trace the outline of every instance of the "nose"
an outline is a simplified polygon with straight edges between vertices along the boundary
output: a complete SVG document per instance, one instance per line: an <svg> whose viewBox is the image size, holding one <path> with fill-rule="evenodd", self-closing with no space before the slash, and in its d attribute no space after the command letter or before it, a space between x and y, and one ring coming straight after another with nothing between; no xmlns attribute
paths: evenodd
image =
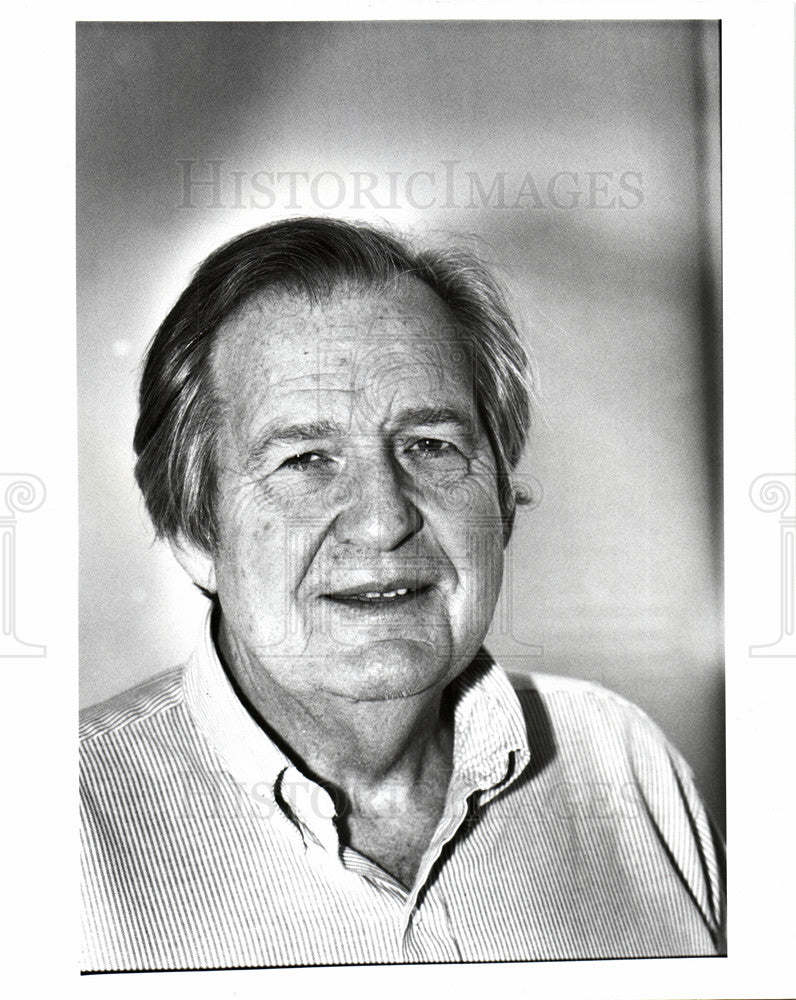
<svg viewBox="0 0 796 1000"><path fill-rule="evenodd" d="M338 542L374 551L386 552L395 550L420 530L423 523L422 517L412 498L412 484L407 475L389 455L357 460L347 479L342 509L334 521L333 534Z"/></svg>

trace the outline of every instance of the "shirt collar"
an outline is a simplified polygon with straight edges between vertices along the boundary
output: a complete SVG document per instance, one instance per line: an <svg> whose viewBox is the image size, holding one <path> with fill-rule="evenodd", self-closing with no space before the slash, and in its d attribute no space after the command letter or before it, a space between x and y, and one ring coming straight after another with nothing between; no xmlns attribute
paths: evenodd
<svg viewBox="0 0 796 1000"><path fill-rule="evenodd" d="M272 796L280 775L291 763L254 719L240 699L219 659L212 634L212 607L204 619L199 641L187 665L184 676L184 694L187 707L235 780L245 787L250 794Z"/></svg>
<svg viewBox="0 0 796 1000"><path fill-rule="evenodd" d="M478 789L493 794L518 777L531 758L526 721L518 698L507 675L483 648L474 661L451 685L450 694L454 700L454 778L461 783L465 795Z"/></svg>
<svg viewBox="0 0 796 1000"><path fill-rule="evenodd" d="M527 727L519 701L506 674L483 649L474 661L450 686L449 695L453 699L454 737L452 795L465 797L478 789L484 802L518 777L530 760ZM235 780L257 799L275 799L283 785L307 784L320 792L292 763L254 719L240 699L219 659L212 634L210 608L203 623L201 637L184 673L184 694L187 707Z"/></svg>

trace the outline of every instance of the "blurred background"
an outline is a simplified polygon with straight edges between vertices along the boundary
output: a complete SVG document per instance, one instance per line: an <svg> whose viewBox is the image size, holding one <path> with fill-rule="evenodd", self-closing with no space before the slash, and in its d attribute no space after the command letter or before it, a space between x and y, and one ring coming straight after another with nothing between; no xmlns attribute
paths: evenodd
<svg viewBox="0 0 796 1000"><path fill-rule="evenodd" d="M386 222L432 243L457 232L473 237L506 286L536 361L541 406L521 474L538 499L518 516L500 604L488 646L508 670L568 674L598 681L644 707L686 757L720 826L724 821L724 730L722 640L719 30L713 22L86 23L78 25L78 375L80 404L81 618L81 702L93 703L184 660L192 649L206 606L150 527L134 483L132 441L141 357L149 340L200 260L226 238L277 218L316 214Z"/></svg>

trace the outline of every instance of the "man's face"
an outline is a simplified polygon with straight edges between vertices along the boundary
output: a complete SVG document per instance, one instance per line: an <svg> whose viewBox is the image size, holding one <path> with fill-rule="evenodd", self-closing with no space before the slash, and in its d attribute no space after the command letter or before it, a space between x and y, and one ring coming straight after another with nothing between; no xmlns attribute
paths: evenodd
<svg viewBox="0 0 796 1000"><path fill-rule="evenodd" d="M222 644L233 670L243 671L257 688L274 684L303 700L321 693L358 701L403 698L445 685L471 661L491 622L502 575L502 530L493 453L476 411L465 353L444 304L422 283L409 278L389 292L337 292L321 304L275 295L254 302L220 330L214 360L217 392L226 405L218 450L218 544L205 579L216 587L222 612Z"/></svg>

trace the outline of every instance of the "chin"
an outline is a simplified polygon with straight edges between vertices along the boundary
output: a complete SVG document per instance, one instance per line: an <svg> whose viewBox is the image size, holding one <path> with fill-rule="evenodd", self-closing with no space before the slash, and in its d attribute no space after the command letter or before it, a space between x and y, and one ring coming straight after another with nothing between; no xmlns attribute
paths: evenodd
<svg viewBox="0 0 796 1000"><path fill-rule="evenodd" d="M342 660L341 693L359 701L380 701L408 698L447 684L452 679L450 651L441 649L421 640L402 638L391 638L368 643L348 652Z"/></svg>

